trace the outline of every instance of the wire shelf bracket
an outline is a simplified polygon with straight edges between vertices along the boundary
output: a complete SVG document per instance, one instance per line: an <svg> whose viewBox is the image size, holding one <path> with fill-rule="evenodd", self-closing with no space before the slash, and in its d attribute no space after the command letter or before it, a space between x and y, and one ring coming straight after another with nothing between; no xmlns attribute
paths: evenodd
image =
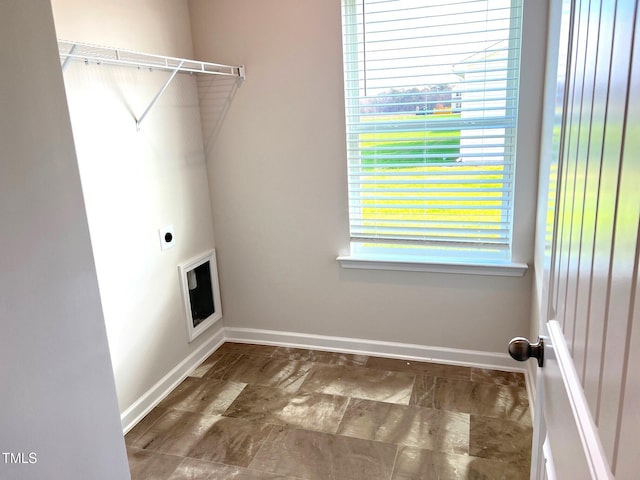
<svg viewBox="0 0 640 480"><path fill-rule="evenodd" d="M113 65L166 71L171 72L167 80L151 101L140 117L135 119L137 131L139 130L143 121L178 73L183 73L203 75L209 75L230 76L245 80L246 76L244 65L234 66L144 53L72 41L58 40L58 46L62 72L66 70L71 61L83 61L86 65L93 63L100 65Z"/></svg>

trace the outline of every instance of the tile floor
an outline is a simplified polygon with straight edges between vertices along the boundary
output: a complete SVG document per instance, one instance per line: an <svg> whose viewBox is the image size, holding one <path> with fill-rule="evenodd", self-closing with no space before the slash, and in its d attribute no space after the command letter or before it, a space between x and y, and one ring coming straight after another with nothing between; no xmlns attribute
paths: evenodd
<svg viewBox="0 0 640 480"><path fill-rule="evenodd" d="M530 414L524 378L521 374L455 366L288 348L226 343L212 355L125 436L133 480L277 480L315 480L528 479L532 431Z"/></svg>

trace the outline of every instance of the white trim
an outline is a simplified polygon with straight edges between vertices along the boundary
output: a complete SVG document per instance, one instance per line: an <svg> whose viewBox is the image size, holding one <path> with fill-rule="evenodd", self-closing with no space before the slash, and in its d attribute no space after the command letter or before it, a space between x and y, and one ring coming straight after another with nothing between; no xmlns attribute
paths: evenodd
<svg viewBox="0 0 640 480"><path fill-rule="evenodd" d="M471 263L472 262L439 261L397 260L398 259L367 258L347 255L336 257L342 268L344 268L423 272L480 275L498 276L521 277L525 274L528 268L528 264L519 262Z"/></svg>
<svg viewBox="0 0 640 480"><path fill-rule="evenodd" d="M222 312L218 274L216 255L215 249L212 249L190 260L179 265L178 270L185 312L185 316L187 328L188 342L193 342L196 338L222 318ZM196 326L192 325L194 321L190 297L190 288L187 276L190 271L194 271L194 280L195 278L195 269L209 261L211 288L213 304L213 313Z"/></svg>
<svg viewBox="0 0 640 480"><path fill-rule="evenodd" d="M544 472L542 472L545 480L556 480L555 468L552 451L547 437L543 443L544 463Z"/></svg>
<svg viewBox="0 0 640 480"><path fill-rule="evenodd" d="M534 391L530 372L515 363L507 354L409 344L372 340L256 329L221 327L214 335L173 369L121 414L124 435L130 430L166 396L174 389L196 368L225 342L235 342L300 348L353 354L370 355L381 357L430 362L481 368L486 368L524 373L531 403L530 411L533 407L531 396Z"/></svg>
<svg viewBox="0 0 640 480"><path fill-rule="evenodd" d="M130 430L162 400L167 395L173 390L196 368L210 355L225 342L224 329L221 322L217 322L220 326L219 330L168 373L121 414L121 421L124 435Z"/></svg>
<svg viewBox="0 0 640 480"><path fill-rule="evenodd" d="M537 381L536 383L538 365L536 360L530 359L526 364L526 369L524 372L526 378L527 388L529 399L530 410L532 418L532 422L535 421L535 407L537 395Z"/></svg>
<svg viewBox="0 0 640 480"><path fill-rule="evenodd" d="M555 354L561 376L574 417L575 422L580 436L592 479L613 479L607 458L599 438L598 429L593 419L579 378L574 365L572 357L567 346L561 326L556 320L550 320L547 324L548 331Z"/></svg>
<svg viewBox="0 0 640 480"><path fill-rule="evenodd" d="M457 349L382 341L277 331L245 328L233 328L225 327L224 332L226 341L233 342L243 342L279 346L293 347L374 356L466 366L497 369L505 371L512 371L526 373L524 369L520 366L507 354L471 350Z"/></svg>
<svg viewBox="0 0 640 480"><path fill-rule="evenodd" d="M543 404L544 400L537 402L538 399L543 399L544 395L544 383L539 384L536 383L529 395L533 394L533 401L530 397L530 410L532 418L533 433L530 480L544 480L547 478L546 473L546 468L547 464L545 458L544 444L547 442L547 433L543 410ZM533 379L537 377L537 362L531 361L528 369L531 385L534 385Z"/></svg>

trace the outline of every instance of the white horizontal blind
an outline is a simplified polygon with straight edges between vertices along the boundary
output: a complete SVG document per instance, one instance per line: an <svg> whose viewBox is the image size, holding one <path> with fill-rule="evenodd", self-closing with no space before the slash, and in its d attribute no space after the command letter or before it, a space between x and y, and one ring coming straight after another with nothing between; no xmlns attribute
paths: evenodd
<svg viewBox="0 0 640 480"><path fill-rule="evenodd" d="M350 222L352 243L373 247L452 247L465 249L480 257L488 252L502 252L503 258L510 254L513 206L514 162L517 110L522 0L343 0L343 29Z"/></svg>

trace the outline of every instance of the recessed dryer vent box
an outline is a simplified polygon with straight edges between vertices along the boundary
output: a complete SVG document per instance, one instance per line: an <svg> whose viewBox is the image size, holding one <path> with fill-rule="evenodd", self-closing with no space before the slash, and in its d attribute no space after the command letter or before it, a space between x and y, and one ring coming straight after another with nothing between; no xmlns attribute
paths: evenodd
<svg viewBox="0 0 640 480"><path fill-rule="evenodd" d="M208 328L222 318L219 286L215 250L212 250L186 263L179 265L179 272L186 317L189 343Z"/></svg>

